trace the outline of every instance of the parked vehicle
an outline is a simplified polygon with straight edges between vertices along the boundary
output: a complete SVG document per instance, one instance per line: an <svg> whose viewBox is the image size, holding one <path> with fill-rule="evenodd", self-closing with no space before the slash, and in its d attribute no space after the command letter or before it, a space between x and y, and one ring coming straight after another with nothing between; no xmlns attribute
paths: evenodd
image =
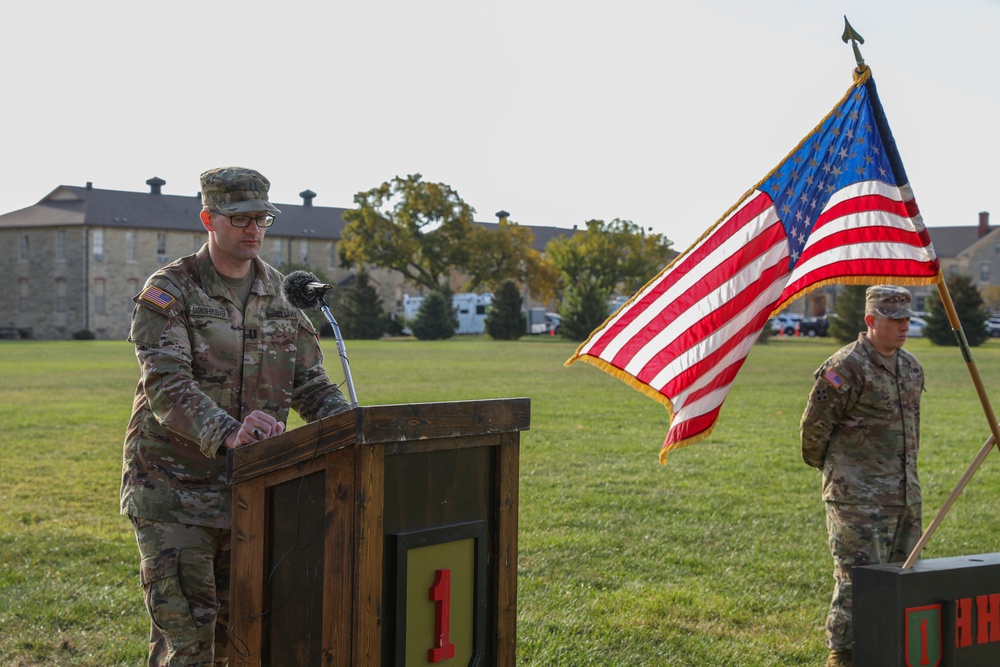
<svg viewBox="0 0 1000 667"><path fill-rule="evenodd" d="M491 293L476 294L470 293L453 294L452 303L458 319L458 326L455 333L460 335L471 334L482 334L485 330L485 319L493 298ZM424 297L420 296L412 297L404 295L403 314L406 321L411 321L416 317ZM403 333L407 335L411 333L409 327L403 329Z"/></svg>
<svg viewBox="0 0 1000 667"><path fill-rule="evenodd" d="M829 327L829 320L827 315L811 317L802 318L799 323L799 331L801 336L815 337L819 336L824 337L828 335Z"/></svg>
<svg viewBox="0 0 1000 667"><path fill-rule="evenodd" d="M1000 337L1000 317L991 317L986 321L985 325L990 337Z"/></svg>
<svg viewBox="0 0 1000 667"><path fill-rule="evenodd" d="M782 334L787 336L791 336L795 335L796 329L796 325L801 321L802 317L800 314L792 314L782 313L771 319L771 329L772 335L777 335Z"/></svg>
<svg viewBox="0 0 1000 667"><path fill-rule="evenodd" d="M923 337L924 335L923 331L927 324L926 320L919 317L911 317L909 322L908 337Z"/></svg>

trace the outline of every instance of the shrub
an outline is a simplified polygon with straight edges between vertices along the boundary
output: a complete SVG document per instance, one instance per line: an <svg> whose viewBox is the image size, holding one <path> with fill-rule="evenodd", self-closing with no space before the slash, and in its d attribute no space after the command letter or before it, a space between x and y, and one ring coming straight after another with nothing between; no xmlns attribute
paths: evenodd
<svg viewBox="0 0 1000 667"><path fill-rule="evenodd" d="M973 347L978 346L985 342L989 336L986 326L987 314L981 294L967 275L956 275L946 281L954 306L969 346ZM924 331L925 336L935 345L948 346L957 346L958 342L953 331L943 304L939 295L935 293L928 299L928 310L927 325Z"/></svg>
<svg viewBox="0 0 1000 667"><path fill-rule="evenodd" d="M517 285L512 281L507 280L503 283L493 300L485 321L486 333L495 340L517 340L525 333L527 326L526 316L521 312L522 300Z"/></svg>
<svg viewBox="0 0 1000 667"><path fill-rule="evenodd" d="M583 341L608 318L608 293L600 287L599 283L587 274L576 284L571 285L565 290L563 306L560 310L562 317L560 328L560 333L563 337L577 341Z"/></svg>
<svg viewBox="0 0 1000 667"><path fill-rule="evenodd" d="M351 339L378 339L385 333L387 326L387 317L377 290L371 285L367 273L360 272L351 288L343 292L338 302L341 306L343 319L340 323L344 337Z"/></svg>
<svg viewBox="0 0 1000 667"><path fill-rule="evenodd" d="M857 340L860 332L867 331L867 326L864 320L867 286L861 285L847 285L837 297L834 312L835 316L830 318L830 335L840 342L846 344Z"/></svg>
<svg viewBox="0 0 1000 667"><path fill-rule="evenodd" d="M434 291L427 295L422 301L416 317L410 326L414 336L420 340L437 340L451 338L459 325L449 298L440 291Z"/></svg>

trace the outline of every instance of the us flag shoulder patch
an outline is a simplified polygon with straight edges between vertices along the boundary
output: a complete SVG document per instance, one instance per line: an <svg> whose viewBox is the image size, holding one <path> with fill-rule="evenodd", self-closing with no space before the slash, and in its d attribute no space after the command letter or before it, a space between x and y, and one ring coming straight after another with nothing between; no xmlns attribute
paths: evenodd
<svg viewBox="0 0 1000 667"><path fill-rule="evenodd" d="M836 372L836 370L831 368L824 373L823 377L831 386L835 388L839 388L845 381L843 377Z"/></svg>
<svg viewBox="0 0 1000 667"><path fill-rule="evenodd" d="M175 300L173 296L154 285L146 287L139 298L151 303L161 309L165 310L171 306Z"/></svg>

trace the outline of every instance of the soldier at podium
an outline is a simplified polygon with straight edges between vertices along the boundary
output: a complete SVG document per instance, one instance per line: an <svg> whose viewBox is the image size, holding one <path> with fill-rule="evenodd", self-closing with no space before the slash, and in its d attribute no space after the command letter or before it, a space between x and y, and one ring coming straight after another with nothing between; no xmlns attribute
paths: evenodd
<svg viewBox="0 0 1000 667"><path fill-rule="evenodd" d="M201 221L208 233L207 244L198 251L163 267L149 278L135 301L129 339L135 346L141 373L124 442L120 509L132 522L140 553L140 576L151 624L148 665L227 665L231 494L226 482L226 451L282 432L290 408L309 422L348 409L348 401L325 373L318 334L308 319L281 296L282 275L258 257L266 231L281 211L268 201L269 180L253 169L231 167L208 170L201 175L202 201Z"/></svg>

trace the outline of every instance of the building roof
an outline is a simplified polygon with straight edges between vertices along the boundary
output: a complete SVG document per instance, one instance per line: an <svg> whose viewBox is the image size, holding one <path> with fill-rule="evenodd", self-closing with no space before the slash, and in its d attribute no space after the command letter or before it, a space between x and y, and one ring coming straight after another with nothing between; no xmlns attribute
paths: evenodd
<svg viewBox="0 0 1000 667"><path fill-rule="evenodd" d="M0 215L0 227L49 226L62 226L73 225L200 232L204 230L199 218L202 207L200 195L184 196L154 193L159 188L153 185L150 192L132 192L61 185L33 206ZM343 214L347 209L275 202L281 213L270 233L288 237L312 237L339 239L345 225Z"/></svg>
<svg viewBox="0 0 1000 667"><path fill-rule="evenodd" d="M979 226L956 226L928 228L928 232L934 245L935 251L938 257L954 258L977 242L985 235L981 236ZM996 227L990 227L987 233L993 231Z"/></svg>
<svg viewBox="0 0 1000 667"><path fill-rule="evenodd" d="M200 193L189 196L161 194L162 179L154 178L149 180L150 192L134 192L93 188L89 183L84 187L60 185L33 206L0 215L0 228L68 226L72 225L137 229L203 232L199 217L202 206ZM346 224L342 216L348 209L343 208L273 202L282 211L269 233L276 236L339 240ZM576 233L575 229L531 226L535 248L541 252L552 238ZM316 193L307 190L302 193L304 202L310 202ZM499 227L498 223L475 223L494 230Z"/></svg>
<svg viewBox="0 0 1000 667"><path fill-rule="evenodd" d="M548 226L523 226L532 232L534 237L533 248L542 253L549 242L556 237L567 236L571 236L579 231L574 227L573 229ZM499 223L476 222L475 224L491 231L499 230Z"/></svg>

